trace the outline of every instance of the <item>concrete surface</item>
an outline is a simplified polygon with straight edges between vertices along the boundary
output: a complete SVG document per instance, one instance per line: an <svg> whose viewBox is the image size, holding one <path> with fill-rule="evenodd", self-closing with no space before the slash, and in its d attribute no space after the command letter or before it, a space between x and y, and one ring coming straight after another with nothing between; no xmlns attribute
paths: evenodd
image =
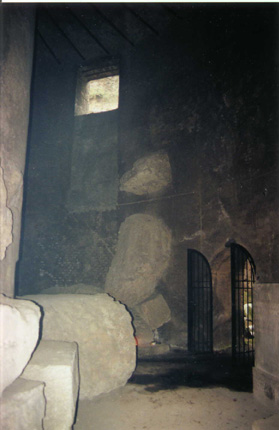
<svg viewBox="0 0 279 430"><path fill-rule="evenodd" d="M163 356L158 359L139 361L134 375L126 386L109 393L96 397L93 402L81 401L79 405L77 419L74 430L196 430L251 430L254 422L262 418L267 418L271 415L256 402L253 396L251 386L251 374L245 374L232 368L226 357L208 356L201 358L193 356L188 358L186 354L180 354L179 360L169 353L169 359L165 360Z"/></svg>

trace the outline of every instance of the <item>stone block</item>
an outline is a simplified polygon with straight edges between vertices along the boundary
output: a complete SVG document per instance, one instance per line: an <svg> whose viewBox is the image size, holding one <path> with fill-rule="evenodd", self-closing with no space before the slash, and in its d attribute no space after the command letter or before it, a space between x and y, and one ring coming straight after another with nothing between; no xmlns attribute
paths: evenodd
<svg viewBox="0 0 279 430"><path fill-rule="evenodd" d="M125 173L120 180L120 190L138 195L151 194L159 192L171 184L172 180L171 168L168 155L163 151L143 157L135 162L131 170Z"/></svg>
<svg viewBox="0 0 279 430"><path fill-rule="evenodd" d="M32 302L25 300L12 299L0 294L0 396L4 389L19 377L30 358L37 344L39 333L39 324L41 316L40 308Z"/></svg>
<svg viewBox="0 0 279 430"><path fill-rule="evenodd" d="M259 284L254 285L254 315L255 337L255 367L253 370L253 387L254 397L267 408L272 411L278 411L279 405L279 362L278 358L279 354L279 284Z"/></svg>
<svg viewBox="0 0 279 430"><path fill-rule="evenodd" d="M253 394L255 399L260 403L265 406L266 409L271 412L277 412L279 408L279 379L261 369L254 367L253 370Z"/></svg>
<svg viewBox="0 0 279 430"><path fill-rule="evenodd" d="M158 282L162 277L168 267L171 253L171 233L167 226L158 218L145 214L136 214L127 218L121 226L119 232L117 250L106 278L105 291L126 305L131 308L139 304L148 298L153 294Z"/></svg>
<svg viewBox="0 0 279 430"><path fill-rule="evenodd" d="M44 429L43 425L43 421L45 414L45 404L46 402L44 394L44 383L42 382L26 380L22 378L18 378L4 390L0 403L0 415L1 417L0 422L2 430L40 430Z"/></svg>
<svg viewBox="0 0 279 430"><path fill-rule="evenodd" d="M154 333L150 326L146 324L146 322L141 318L136 309L132 309L133 319L133 324L135 328L135 335L137 339L138 348L150 346L151 344L154 340Z"/></svg>
<svg viewBox="0 0 279 430"><path fill-rule="evenodd" d="M255 366L260 368L273 375L279 377L279 359L278 361L279 353L279 284L256 284L254 291L254 314L255 336L256 351L255 358Z"/></svg>
<svg viewBox="0 0 279 430"><path fill-rule="evenodd" d="M136 349L131 318L125 307L106 294L86 295L79 294L73 295L39 295L25 296L29 299L33 300L42 306L44 314L42 336L43 340L60 340L78 343L79 349L80 385L80 399L91 399L99 394L108 392L125 384L135 369L136 359Z"/></svg>
<svg viewBox="0 0 279 430"><path fill-rule="evenodd" d="M78 360L78 348L77 344L73 342L47 341L42 340L31 358L22 375L25 379L41 381L45 383L46 411L44 422L44 430L71 430L74 423L76 409L78 396L79 383Z"/></svg>
<svg viewBox="0 0 279 430"><path fill-rule="evenodd" d="M260 419L255 421L252 426L252 430L278 430L279 428L279 414L276 414L264 419Z"/></svg>
<svg viewBox="0 0 279 430"><path fill-rule="evenodd" d="M171 312L167 303L162 295L158 293L158 295L144 302L138 306L138 311L143 320L150 326L153 330L160 327L171 319Z"/></svg>

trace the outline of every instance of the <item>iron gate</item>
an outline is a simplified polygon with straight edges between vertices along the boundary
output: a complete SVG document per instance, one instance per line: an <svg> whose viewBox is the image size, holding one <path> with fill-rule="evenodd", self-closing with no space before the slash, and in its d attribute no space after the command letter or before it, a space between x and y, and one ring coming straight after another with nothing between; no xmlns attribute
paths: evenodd
<svg viewBox="0 0 279 430"><path fill-rule="evenodd" d="M234 361L237 362L253 365L254 361L254 332L253 309L253 285L255 281L256 269L254 261L248 251L240 245L236 244L231 244L231 278L232 300L232 356Z"/></svg>
<svg viewBox="0 0 279 430"><path fill-rule="evenodd" d="M212 281L210 265L205 257L199 252L192 249L188 249L188 350L194 352L212 352L213 348L213 338L212 301Z"/></svg>

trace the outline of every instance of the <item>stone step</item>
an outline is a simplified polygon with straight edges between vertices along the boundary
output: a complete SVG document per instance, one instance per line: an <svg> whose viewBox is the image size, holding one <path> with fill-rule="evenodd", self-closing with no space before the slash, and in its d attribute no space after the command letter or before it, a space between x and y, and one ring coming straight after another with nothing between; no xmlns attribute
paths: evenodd
<svg viewBox="0 0 279 430"><path fill-rule="evenodd" d="M46 415L44 421L44 430L71 430L74 423L79 387L78 358L78 345L74 342L64 342L60 341L42 340L24 371L22 376L26 379L41 381L45 382L46 411Z"/></svg>

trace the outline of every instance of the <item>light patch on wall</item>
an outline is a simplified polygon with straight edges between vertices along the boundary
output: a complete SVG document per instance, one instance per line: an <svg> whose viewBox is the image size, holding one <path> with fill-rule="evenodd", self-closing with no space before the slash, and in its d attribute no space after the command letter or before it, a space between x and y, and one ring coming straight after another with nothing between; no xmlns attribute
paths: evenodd
<svg viewBox="0 0 279 430"><path fill-rule="evenodd" d="M119 75L112 75L97 79L93 79L87 80L85 84L83 84L80 92L76 100L75 115L87 115L92 113L96 113L112 111L117 109L119 104Z"/></svg>
<svg viewBox="0 0 279 430"><path fill-rule="evenodd" d="M118 108L119 98L119 76L111 76L105 78L94 80L89 81L86 86L88 105L88 113L94 113L110 111L114 110Z"/></svg>

